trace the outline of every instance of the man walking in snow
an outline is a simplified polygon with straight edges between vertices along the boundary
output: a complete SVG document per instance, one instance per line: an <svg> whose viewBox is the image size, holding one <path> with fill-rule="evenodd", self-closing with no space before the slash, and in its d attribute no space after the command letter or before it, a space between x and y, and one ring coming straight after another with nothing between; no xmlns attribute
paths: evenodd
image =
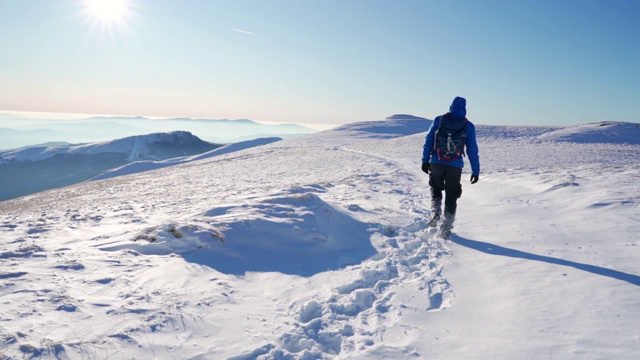
<svg viewBox="0 0 640 360"><path fill-rule="evenodd" d="M455 219L457 204L457 199L462 195L461 176L464 165L463 158L465 150L470 162L472 174L470 180L470 184L475 184L479 179L480 168L475 126L466 119L466 99L457 96L453 101L447 114L436 117L427 133L422 155L422 170L429 175L429 181L431 196L431 215L429 221L429 227L436 227L441 218L443 191L445 192L444 218L440 226L438 235L444 239L448 238L451 233Z"/></svg>

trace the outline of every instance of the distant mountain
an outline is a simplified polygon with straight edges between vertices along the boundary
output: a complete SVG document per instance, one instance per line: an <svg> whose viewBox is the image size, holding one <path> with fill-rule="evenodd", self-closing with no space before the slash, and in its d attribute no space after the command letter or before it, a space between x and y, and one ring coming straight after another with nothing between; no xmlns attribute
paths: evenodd
<svg viewBox="0 0 640 360"><path fill-rule="evenodd" d="M52 143L80 143L105 141L111 139L120 138L156 132L159 131L148 131L142 128L126 124L118 124L107 122L79 122L74 120L62 121L45 121L39 120L28 119L12 122L4 121L5 126L0 128L0 150L18 149L18 148L39 146L35 144Z"/></svg>
<svg viewBox="0 0 640 360"><path fill-rule="evenodd" d="M279 138L262 138L248 141L240 142L227 145L211 150L201 154L174 158L159 161L155 160L146 160L130 163L117 168L111 169L89 180L100 180L147 171L168 167L208 158L259 146L265 145L282 140Z"/></svg>
<svg viewBox="0 0 640 360"><path fill-rule="evenodd" d="M583 143L630 144L640 144L640 124L635 123L606 121L597 123L582 124L573 126L520 126L476 125L477 135L484 138L508 139L519 138L527 138L533 141L545 141ZM323 132L318 135L337 136L353 136L369 138L392 138L422 133L426 133L431 125L432 120L411 115L403 114L398 114L387 117L383 120L358 122L344 125Z"/></svg>
<svg viewBox="0 0 640 360"><path fill-rule="evenodd" d="M361 136L383 138L390 138L409 135L425 132L431 127L432 120L411 115L403 114L396 114L381 120L352 123L337 127L325 132L333 135L340 133L350 136L354 134Z"/></svg>
<svg viewBox="0 0 640 360"><path fill-rule="evenodd" d="M425 120L425 118L412 115L408 114L395 114L390 116L389 116L384 120Z"/></svg>
<svg viewBox="0 0 640 360"><path fill-rule="evenodd" d="M231 120L225 119L202 119L182 118L152 119L140 116L129 117L103 116L74 120L65 120L17 119L8 117L0 117L0 149L12 149L41 143L62 141L72 143L105 141L111 139L160 132L187 131L193 133L203 140L216 143L230 143L268 137L289 138L303 136L316 131L296 124L264 124L246 119Z"/></svg>
<svg viewBox="0 0 640 360"><path fill-rule="evenodd" d="M14 150L19 150L31 148L36 148L57 147L61 147L72 146L73 144L66 142L57 142L53 141L55 142L49 142L38 144L16 149Z"/></svg>
<svg viewBox="0 0 640 360"><path fill-rule="evenodd" d="M148 135L128 137L112 141L68 146L44 147L36 147L0 152L0 201L37 192L52 188L65 186L89 179L110 169L119 167L135 161L146 160L162 160L184 156L199 154L221 147L221 145L206 142L188 132L179 131L168 133L157 133Z"/></svg>
<svg viewBox="0 0 640 360"><path fill-rule="evenodd" d="M53 142L58 142L56 140L58 134L55 131L47 129L38 129L23 131L16 130L11 128L2 127L0 130L0 149L13 149L38 144Z"/></svg>
<svg viewBox="0 0 640 360"><path fill-rule="evenodd" d="M77 120L82 122L123 121L129 121L140 122L147 121L159 123L174 122L195 122L202 123L207 122L236 124L255 125L263 125L250 119L211 119L189 118L166 118L154 119L141 116L96 116Z"/></svg>
<svg viewBox="0 0 640 360"><path fill-rule="evenodd" d="M184 124L217 126L220 125L229 126L227 125L263 128L268 129L264 134L279 132L305 134L314 132L314 130L308 128L300 125L290 123L269 125L260 123L249 119L215 119L193 118L174 118L152 119L140 116L129 117L105 116L94 117L78 120L82 122L111 121L133 121L138 123L151 124L156 124L179 123Z"/></svg>
<svg viewBox="0 0 640 360"><path fill-rule="evenodd" d="M116 120L151 120L151 119L141 116L94 116L96 117L84 118L86 119L81 119L81 121L95 121Z"/></svg>

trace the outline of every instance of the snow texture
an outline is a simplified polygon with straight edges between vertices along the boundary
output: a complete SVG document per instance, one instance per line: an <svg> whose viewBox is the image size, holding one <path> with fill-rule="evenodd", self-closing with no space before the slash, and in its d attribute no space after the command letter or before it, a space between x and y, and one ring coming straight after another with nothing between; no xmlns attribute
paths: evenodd
<svg viewBox="0 0 640 360"><path fill-rule="evenodd" d="M91 180L100 180L120 176L167 167L216 156L247 149L252 147L266 145L283 139L278 138L262 138L225 145L201 154L173 158L165 160L156 161L152 160L143 160L134 162L105 172L92 178Z"/></svg>
<svg viewBox="0 0 640 360"><path fill-rule="evenodd" d="M477 126L483 172L477 185L469 185L467 167L454 232L447 242L425 227L429 216L428 177L419 170L423 141L429 120L392 117L384 121L360 123L304 137L280 141L153 170L84 183L0 202L0 358L13 359L416 359L637 359L640 352L640 201L640 143L640 130L633 124L560 128ZM624 140L612 132L624 126Z"/></svg>

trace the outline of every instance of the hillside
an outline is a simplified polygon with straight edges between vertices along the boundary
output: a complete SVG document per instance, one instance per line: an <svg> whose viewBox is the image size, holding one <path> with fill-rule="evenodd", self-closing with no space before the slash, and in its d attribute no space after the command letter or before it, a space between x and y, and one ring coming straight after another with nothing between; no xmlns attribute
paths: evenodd
<svg viewBox="0 0 640 360"><path fill-rule="evenodd" d="M66 186L89 179L106 171L132 162L148 160L161 160L202 153L222 146L205 142L188 132L171 132L129 137L110 141L77 145L44 147L34 147L5 151L0 151L0 171L3 175L0 179L0 201L53 188Z"/></svg>
<svg viewBox="0 0 640 360"><path fill-rule="evenodd" d="M554 131L582 132L557 128L477 126L482 170L479 183L468 185L468 166L463 175L463 195L459 202L458 219L450 241L438 239L425 226L429 213L428 178L419 170L427 119L389 120L354 124L301 138L289 139L151 171L84 183L0 203L0 353L6 358L269 359L635 359L640 351L640 266L637 260L640 249L640 190L636 185L640 172L640 146L636 143L571 141L572 136L549 137ZM607 138L612 127L602 126L588 137Z"/></svg>

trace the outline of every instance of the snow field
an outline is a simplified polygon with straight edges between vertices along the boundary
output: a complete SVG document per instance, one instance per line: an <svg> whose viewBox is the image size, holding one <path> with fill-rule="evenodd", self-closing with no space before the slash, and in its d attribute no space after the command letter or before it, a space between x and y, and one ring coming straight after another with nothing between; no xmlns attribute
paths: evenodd
<svg viewBox="0 0 640 360"><path fill-rule="evenodd" d="M424 134L407 135L406 125L399 130L381 121L379 128L364 126L280 142L157 170L67 187L0 203L0 354L8 358L267 359L494 359L499 358L634 359L640 351L640 315L636 312L640 293L638 254L640 247L640 193L635 183L640 172L638 144L604 144L539 141L537 137L554 129L503 128L479 131L482 171L479 184L468 185L468 172L463 173L463 192L454 234L449 242L438 239L425 226L429 213L428 177L419 170Z"/></svg>

